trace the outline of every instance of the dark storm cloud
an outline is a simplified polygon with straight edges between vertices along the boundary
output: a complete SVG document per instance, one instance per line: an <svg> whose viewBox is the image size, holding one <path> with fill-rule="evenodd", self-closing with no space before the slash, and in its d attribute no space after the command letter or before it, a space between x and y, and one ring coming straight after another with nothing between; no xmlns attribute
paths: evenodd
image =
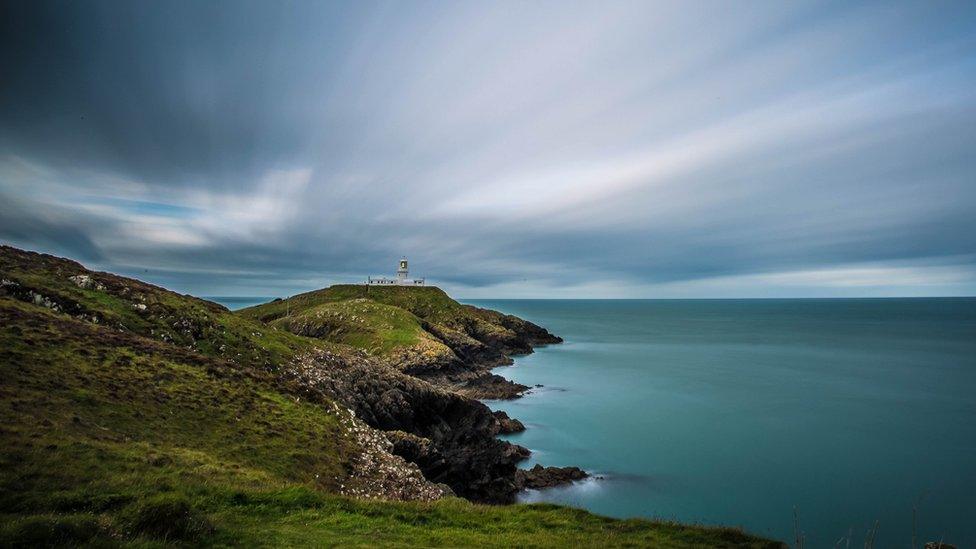
<svg viewBox="0 0 976 549"><path fill-rule="evenodd" d="M0 240L50 251L203 295L278 294L384 273L401 253L409 256L417 270L462 295L561 296L934 294L976 292L976 10L966 3L709 5L707 10L686 3L538 4L511 3L121 2L6 2L0 24Z"/></svg>
<svg viewBox="0 0 976 549"><path fill-rule="evenodd" d="M65 212L45 211L41 208L30 208L15 197L0 192L0 235L12 242L38 246L51 250L62 250L78 260L99 262L104 259L102 252L89 236L85 227L91 220L62 215Z"/></svg>
<svg viewBox="0 0 976 549"><path fill-rule="evenodd" d="M29 155L57 165L118 173L156 185L201 185L228 184L272 163L294 161L314 130L307 125L312 101L320 95L323 83L315 81L342 50L331 42L356 20L351 14L329 13L329 6L228 2L108 2L5 2L2 39L2 142L8 152ZM297 50L307 51L307 56L294 57Z"/></svg>

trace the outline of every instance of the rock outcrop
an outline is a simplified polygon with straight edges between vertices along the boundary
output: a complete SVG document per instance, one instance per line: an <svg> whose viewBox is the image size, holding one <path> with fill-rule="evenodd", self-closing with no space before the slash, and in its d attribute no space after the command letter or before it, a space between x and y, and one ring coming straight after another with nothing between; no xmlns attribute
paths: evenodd
<svg viewBox="0 0 976 549"><path fill-rule="evenodd" d="M303 393L312 399L320 396L339 401L353 410L358 418L373 427L390 433L393 452L416 464L431 482L447 484L458 495L477 501L497 503L511 502L520 487L516 481L517 463L530 455L528 449L494 438L499 431L499 421L489 408L476 400L449 391L402 373L363 354L352 359L324 351L317 351L298 358L283 372L290 391Z"/></svg>
<svg viewBox="0 0 976 549"><path fill-rule="evenodd" d="M536 465L531 469L518 471L516 477L516 483L520 488L539 489L551 487L584 479L589 476L586 472L576 467L545 467L541 465Z"/></svg>
<svg viewBox="0 0 976 549"><path fill-rule="evenodd" d="M513 363L512 355L531 353L534 346L562 342L543 328L513 316L458 303L437 288L374 287L339 285L246 309L239 314L295 334L335 343L351 344L362 351L355 355L316 350L296 358L285 369L285 376L295 389L342 402L367 424L388 433L395 453L418 466L430 481L448 485L456 494L477 501L500 503L513 501L517 491L523 488L516 464L530 455L526 448L496 439L496 435L524 431L524 425L503 413L495 414L477 399L516 399L530 388L492 373L494 367Z"/></svg>
<svg viewBox="0 0 976 549"><path fill-rule="evenodd" d="M498 434L510 434L524 431L525 427L523 423L516 419L510 418L506 412L498 410L493 412L494 415L498 421L497 430Z"/></svg>

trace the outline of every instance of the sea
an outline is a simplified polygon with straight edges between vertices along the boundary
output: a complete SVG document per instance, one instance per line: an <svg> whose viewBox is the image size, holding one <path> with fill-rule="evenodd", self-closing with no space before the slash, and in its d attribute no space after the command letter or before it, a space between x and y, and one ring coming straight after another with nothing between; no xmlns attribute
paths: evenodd
<svg viewBox="0 0 976 549"><path fill-rule="evenodd" d="M256 296L203 296L202 298L222 305L233 311L269 302L276 298L272 297Z"/></svg>
<svg viewBox="0 0 976 549"><path fill-rule="evenodd" d="M468 302L531 320L565 339L565 343L540 348L495 372L536 389L519 400L485 402L524 422L528 430L506 438L532 450L532 457L522 465L580 466L594 476L570 486L523 493L519 501L567 504L614 517L645 517L709 525L727 525L792 543L799 533L807 547L860 547L873 534L875 547L912 547L913 533L919 543L940 541L976 548L976 298L910 299L607 300L481 300Z"/></svg>

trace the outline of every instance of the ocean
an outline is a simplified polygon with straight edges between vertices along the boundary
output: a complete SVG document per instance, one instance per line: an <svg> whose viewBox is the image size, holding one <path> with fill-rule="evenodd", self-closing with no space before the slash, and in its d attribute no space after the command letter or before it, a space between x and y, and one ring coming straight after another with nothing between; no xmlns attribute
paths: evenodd
<svg viewBox="0 0 976 549"><path fill-rule="evenodd" d="M526 318L565 338L565 343L540 349L495 372L520 383L544 386L519 400L486 402L525 422L528 431L507 438L534 451L526 464L577 465L600 477L569 486L523 494L521 501L569 504L614 517L650 517L696 523L740 526L753 533L793 542L795 514L807 547L833 547L840 538L851 537L850 547L860 547L868 530L877 527L875 547L911 547L914 507L919 541L942 540L964 547L976 546L976 298L937 299L608 300L481 300L468 302Z"/></svg>
<svg viewBox="0 0 976 549"><path fill-rule="evenodd" d="M275 297L227 296L204 296L202 298L222 305L233 311L238 310L272 301Z"/></svg>

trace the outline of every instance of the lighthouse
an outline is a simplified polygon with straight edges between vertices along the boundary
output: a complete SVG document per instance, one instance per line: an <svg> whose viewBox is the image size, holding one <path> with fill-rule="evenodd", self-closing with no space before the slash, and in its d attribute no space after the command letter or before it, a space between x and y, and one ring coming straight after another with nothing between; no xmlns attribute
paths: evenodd
<svg viewBox="0 0 976 549"><path fill-rule="evenodd" d="M406 257L403 257L399 260L396 272L396 278L376 277L368 277L365 284L370 286L378 285L413 286L425 286L425 278L409 278L409 272L408 261Z"/></svg>

